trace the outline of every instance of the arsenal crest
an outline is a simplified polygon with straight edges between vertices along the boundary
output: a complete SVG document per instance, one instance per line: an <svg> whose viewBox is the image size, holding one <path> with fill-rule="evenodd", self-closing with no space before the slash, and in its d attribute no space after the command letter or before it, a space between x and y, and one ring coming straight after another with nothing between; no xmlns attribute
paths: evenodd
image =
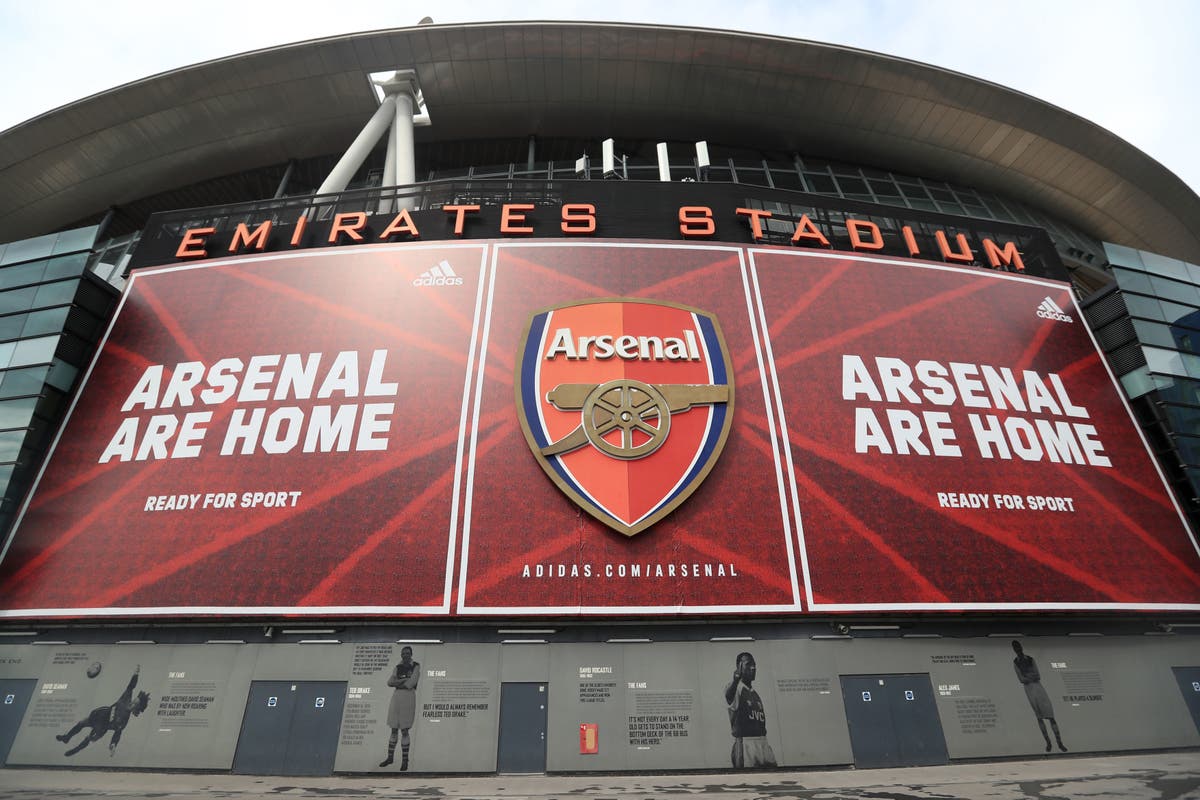
<svg viewBox="0 0 1200 800"><path fill-rule="evenodd" d="M716 318L700 310L670 303L628 298L608 298L561 305L533 314L522 342L515 385L518 413L527 440L541 467L563 492L597 520L630 537L662 519L691 495L710 471L725 443L733 417L734 388L726 345Z"/></svg>

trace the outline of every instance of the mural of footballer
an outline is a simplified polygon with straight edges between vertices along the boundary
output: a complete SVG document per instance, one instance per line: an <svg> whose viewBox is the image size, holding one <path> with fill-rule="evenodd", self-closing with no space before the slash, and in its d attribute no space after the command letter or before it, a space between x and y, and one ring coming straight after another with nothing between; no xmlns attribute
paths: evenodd
<svg viewBox="0 0 1200 800"><path fill-rule="evenodd" d="M1060 731L1049 696L1040 681L1040 672L1033 657L1025 654L1019 641L1013 640L1011 645L1015 655L1013 662L1015 672L1024 689L1036 718L1041 734L1045 742L1045 752L1051 752L1052 746L1044 721L1049 721L1058 747L1063 752L1067 752Z"/></svg>
<svg viewBox="0 0 1200 800"><path fill-rule="evenodd" d="M64 754L71 757L93 742L100 740L107 733L112 730L112 737L109 744L110 755L113 755L131 716L138 716L147 709L150 697L146 691L139 691L135 701L133 691L137 685L140 668L138 664L123 693L115 703L93 709L85 719L79 721L65 734L60 734L55 737L59 742L66 743L85 727L91 728L89 734Z"/></svg>
<svg viewBox="0 0 1200 800"><path fill-rule="evenodd" d="M393 763L396 746L399 738L402 757L399 769L405 772L409 767L409 754L411 741L409 731L414 722L416 705L416 690L420 676L420 663L413 661L413 649L409 646L404 646L401 651L401 658L387 682L394 690L389 706L387 717L387 724L391 730L387 748L387 757L379 764L380 768L389 766Z"/></svg>
<svg viewBox="0 0 1200 800"><path fill-rule="evenodd" d="M766 736L766 716L761 698L752 686L756 676L756 661L749 652L741 652L736 658L733 680L724 688L724 696L728 710L732 734L734 741L731 752L732 767L738 768L777 766L776 758Z"/></svg>

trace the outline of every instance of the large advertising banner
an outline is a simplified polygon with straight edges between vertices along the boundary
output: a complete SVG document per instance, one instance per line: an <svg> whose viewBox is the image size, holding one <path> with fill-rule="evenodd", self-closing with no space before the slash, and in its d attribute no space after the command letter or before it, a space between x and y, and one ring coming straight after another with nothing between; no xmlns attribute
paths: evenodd
<svg viewBox="0 0 1200 800"><path fill-rule="evenodd" d="M0 565L0 602L8 614L248 613L341 611L438 614L449 612L455 505L467 386L485 246L448 244L435 246L386 246L244 258L136 272L118 313Z"/></svg>
<svg viewBox="0 0 1200 800"><path fill-rule="evenodd" d="M743 249L734 247L550 242L494 245L477 413L480 423L471 447L471 475L465 510L458 612L478 614L800 611L801 607L792 525L785 508L781 471L754 328Z"/></svg>
<svg viewBox="0 0 1200 800"><path fill-rule="evenodd" d="M1103 608L1200 605L1200 561L1197 550L1064 284L930 264L823 254L760 250L749 253L779 388L795 499L801 512L808 605L815 610Z"/></svg>
<svg viewBox="0 0 1200 800"><path fill-rule="evenodd" d="M243 257L138 271L0 562L0 616L267 614L545 615L738 614L873 610L1200 609L1200 554L1064 284L1007 272L826 251L587 239L377 245Z"/></svg>

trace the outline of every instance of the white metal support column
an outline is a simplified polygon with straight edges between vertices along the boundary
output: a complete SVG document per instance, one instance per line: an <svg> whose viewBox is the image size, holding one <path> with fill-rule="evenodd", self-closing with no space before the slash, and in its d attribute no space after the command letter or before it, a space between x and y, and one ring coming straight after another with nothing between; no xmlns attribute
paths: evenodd
<svg viewBox="0 0 1200 800"><path fill-rule="evenodd" d="M382 185L389 187L415 184L414 124L428 124L427 114L415 114L420 95L415 70L397 70L389 78L374 81L384 95L382 103L318 189L317 194L340 192L345 188L383 134L390 129ZM404 198L398 205L402 208L412 209L413 198ZM390 211L392 203L386 200L381 204L380 213Z"/></svg>

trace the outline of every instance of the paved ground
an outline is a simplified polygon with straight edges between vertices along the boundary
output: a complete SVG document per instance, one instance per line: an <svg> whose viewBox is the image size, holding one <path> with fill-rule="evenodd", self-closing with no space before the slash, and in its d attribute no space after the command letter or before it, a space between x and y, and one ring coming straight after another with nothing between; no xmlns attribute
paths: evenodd
<svg viewBox="0 0 1200 800"><path fill-rule="evenodd" d="M27 769L0 769L0 800L37 800L41 798L162 798L166 800L194 800L198 798L234 798L238 800L312 798L483 800L551 800L585 798L597 800L645 800L665 798L719 798L723 800L787 800L1026 800L1200 800L1200 751L1124 756L1049 759L885 770L789 771L671 775L602 776L368 777L290 778L206 774Z"/></svg>

